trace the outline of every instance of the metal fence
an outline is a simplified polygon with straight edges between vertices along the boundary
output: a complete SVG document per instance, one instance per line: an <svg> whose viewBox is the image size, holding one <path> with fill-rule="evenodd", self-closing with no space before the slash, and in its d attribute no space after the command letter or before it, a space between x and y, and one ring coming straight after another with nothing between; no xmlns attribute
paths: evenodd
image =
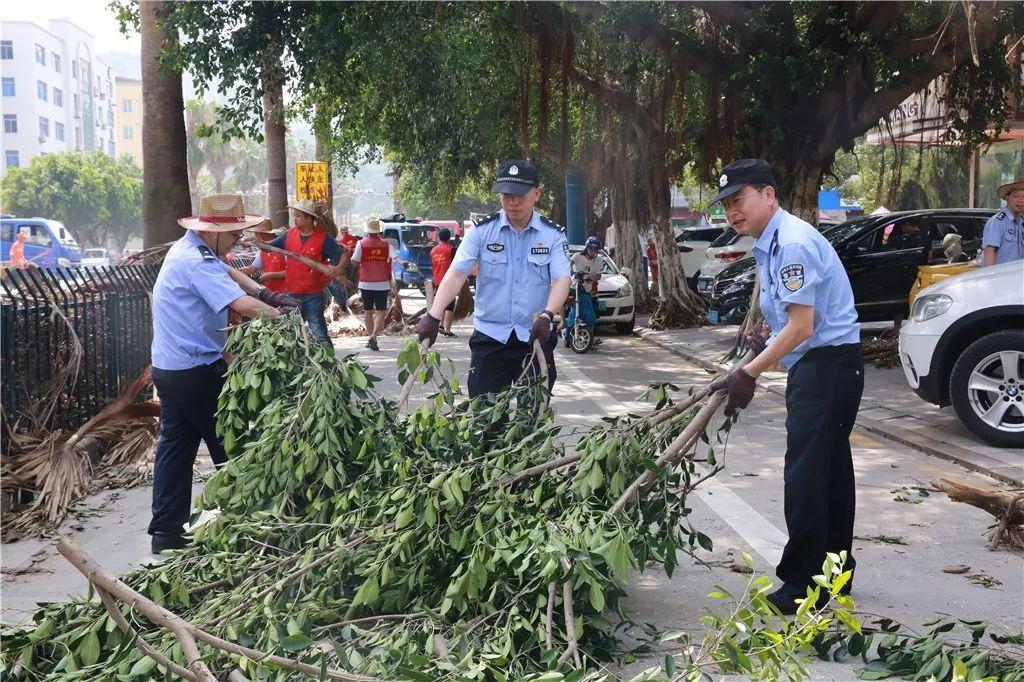
<svg viewBox="0 0 1024 682"><path fill-rule="evenodd" d="M9 425L28 419L50 429L78 426L96 413L118 394L124 383L132 380L149 364L152 335L151 295L160 264L78 268L6 270L0 280L0 389L5 420Z"/></svg>

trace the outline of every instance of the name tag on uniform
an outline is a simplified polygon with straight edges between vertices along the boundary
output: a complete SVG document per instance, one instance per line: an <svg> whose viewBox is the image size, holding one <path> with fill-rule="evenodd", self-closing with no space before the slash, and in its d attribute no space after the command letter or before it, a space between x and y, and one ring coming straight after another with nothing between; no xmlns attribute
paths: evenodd
<svg viewBox="0 0 1024 682"><path fill-rule="evenodd" d="M500 243L491 243L486 245L487 251L496 252L500 252L504 250L505 246Z"/></svg>
<svg viewBox="0 0 1024 682"><path fill-rule="evenodd" d="M796 263L783 266L780 270L780 278L782 283L787 290L791 292L796 292L804 285L804 265Z"/></svg>
<svg viewBox="0 0 1024 682"><path fill-rule="evenodd" d="M545 246L536 246L532 247L530 253L533 255L546 255L550 254L550 248Z"/></svg>

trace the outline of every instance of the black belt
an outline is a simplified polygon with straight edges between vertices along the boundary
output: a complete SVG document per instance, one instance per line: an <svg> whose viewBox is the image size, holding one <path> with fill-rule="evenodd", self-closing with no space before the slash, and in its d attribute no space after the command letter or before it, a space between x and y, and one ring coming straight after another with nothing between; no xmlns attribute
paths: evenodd
<svg viewBox="0 0 1024 682"><path fill-rule="evenodd" d="M858 341L857 343L852 343L828 346L823 346L810 349L803 355L801 359L808 358L814 359L841 356L854 351L860 354L861 345Z"/></svg>

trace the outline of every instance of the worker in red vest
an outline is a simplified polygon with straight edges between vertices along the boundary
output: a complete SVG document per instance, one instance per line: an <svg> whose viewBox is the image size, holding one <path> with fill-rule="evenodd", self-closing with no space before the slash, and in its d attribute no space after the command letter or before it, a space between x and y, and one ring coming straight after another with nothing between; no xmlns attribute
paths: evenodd
<svg viewBox="0 0 1024 682"><path fill-rule="evenodd" d="M646 252L653 282L657 286L659 279L659 273L658 256L654 240L653 238L649 238L647 244Z"/></svg>
<svg viewBox="0 0 1024 682"><path fill-rule="evenodd" d="M318 225L319 218L315 202L310 199L304 199L289 205L294 226L269 243L273 246L284 249L332 267L326 274L296 259L286 257L285 274L285 291L298 301L302 316L318 341L329 348L334 347L327 332L323 291L341 272L342 248L335 239L329 237Z"/></svg>
<svg viewBox="0 0 1024 682"><path fill-rule="evenodd" d="M272 291L285 292L285 279L286 257L282 254L271 252L257 251L256 256L251 266L240 269L244 274L255 279ZM281 233L272 227L271 222L268 218L251 230L259 242L269 243Z"/></svg>
<svg viewBox="0 0 1024 682"><path fill-rule="evenodd" d="M367 222L366 234L356 245L351 261L358 263L358 283L364 308L366 329L369 336L367 347L375 351L380 350L376 339L383 329L388 305L388 293L391 288L392 273L391 264L395 254L389 242L380 236L381 228L378 218L372 218Z"/></svg>
<svg viewBox="0 0 1024 682"><path fill-rule="evenodd" d="M452 232L447 228L440 228L437 233L438 243L430 252L430 256L432 263L432 276L435 290L439 287L446 273L453 262L455 250L450 241ZM442 321L438 330L442 335L452 337L456 336L451 330L455 307L457 299L453 299L445 309Z"/></svg>

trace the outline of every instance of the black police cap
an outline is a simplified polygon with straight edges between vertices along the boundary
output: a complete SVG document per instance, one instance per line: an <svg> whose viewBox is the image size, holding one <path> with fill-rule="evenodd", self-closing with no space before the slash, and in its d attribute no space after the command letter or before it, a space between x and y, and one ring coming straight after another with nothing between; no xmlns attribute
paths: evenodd
<svg viewBox="0 0 1024 682"><path fill-rule="evenodd" d="M514 159L503 162L500 166L497 179L491 191L497 194L505 194L522 195L539 186L539 172L535 165L528 160Z"/></svg>
<svg viewBox="0 0 1024 682"><path fill-rule="evenodd" d="M746 185L767 185L776 186L776 182L769 163L762 159L740 159L732 162L723 168L718 180L720 191L711 203L720 201L736 193Z"/></svg>

